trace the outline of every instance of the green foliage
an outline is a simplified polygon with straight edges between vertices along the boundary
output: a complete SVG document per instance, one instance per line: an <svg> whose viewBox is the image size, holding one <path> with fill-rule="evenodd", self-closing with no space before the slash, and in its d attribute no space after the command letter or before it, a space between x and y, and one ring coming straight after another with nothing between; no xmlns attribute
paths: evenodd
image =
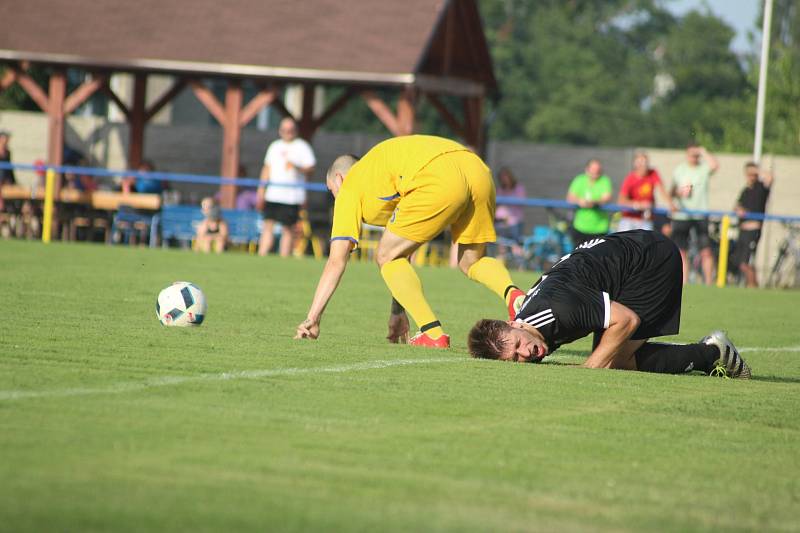
<svg viewBox="0 0 800 533"><path fill-rule="evenodd" d="M18 84L14 84L6 90L0 93L0 110L10 110L41 111L38 106ZM49 75L43 67L34 66L29 69L28 73L34 81L46 90L49 78ZM5 74L6 68L0 65L0 79Z"/></svg>
<svg viewBox="0 0 800 533"><path fill-rule="evenodd" d="M544 365L524 365L469 360L464 341L468 328L482 315L502 317L504 307L494 295L451 269L418 269L432 303L454 339L453 350L435 351L387 344L383 337L390 299L374 264L352 264L326 313L319 341L292 341L293 327L304 317L323 263L317 261L256 257L238 253L209 256L174 250L1 241L3 316L0 346L0 531L346 531L644 531L795 530L800 489L797 448L800 363L796 352L780 350L797 344L797 295L793 292L686 287L680 340L695 341L713 328L726 327L739 346L757 348L744 353L757 378L749 382L580 368L589 339L562 348ZM159 290L176 279L188 279L202 286L210 302L207 321L199 329L163 328L156 320L153 303ZM515 281L527 286L535 279L532 273L514 273Z"/></svg>

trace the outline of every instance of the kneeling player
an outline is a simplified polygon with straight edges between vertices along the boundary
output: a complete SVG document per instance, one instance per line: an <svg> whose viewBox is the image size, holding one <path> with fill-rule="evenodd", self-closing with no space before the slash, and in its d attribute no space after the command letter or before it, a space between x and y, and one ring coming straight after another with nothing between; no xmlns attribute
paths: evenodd
<svg viewBox="0 0 800 533"><path fill-rule="evenodd" d="M723 332L714 332L696 344L683 345L647 342L653 337L677 334L679 330L682 289L682 266L680 254L674 243L656 232L638 230L614 234L586 242L572 253L564 257L532 287L513 321L481 320L471 330L468 342L473 357L536 363L564 344L594 333L593 351L583 366L591 368L611 368L675 374L699 370L711 375L722 375L735 378L750 378L752 372Z"/></svg>
<svg viewBox="0 0 800 533"><path fill-rule="evenodd" d="M449 338L424 296L421 283L408 259L421 246L449 227L458 248L458 264L464 274L487 287L505 300L510 316L514 316L525 295L514 285L504 265L494 258L485 256L485 244L495 241L494 217L495 207L495 190L489 169L477 155L454 141L432 136L414 135L390 139L375 146L361 160L345 155L336 159L328 172L327 185L335 197L330 252L306 319L297 327L296 338L318 338L321 317L343 274L351 251L358 245L363 223L386 227L375 254L382 276L394 299L387 338L392 342L402 341L408 334L407 310L421 331L407 342L413 345L441 348L449 347Z"/></svg>

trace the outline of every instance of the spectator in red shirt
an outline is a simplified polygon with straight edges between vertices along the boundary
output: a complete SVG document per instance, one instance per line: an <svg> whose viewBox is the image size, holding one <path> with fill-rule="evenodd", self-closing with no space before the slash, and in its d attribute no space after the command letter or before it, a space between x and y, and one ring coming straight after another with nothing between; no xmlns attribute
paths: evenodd
<svg viewBox="0 0 800 533"><path fill-rule="evenodd" d="M657 171L649 165L649 160L646 152L636 152L633 161L633 168L623 181L618 198L618 203L636 210L634 211L623 211L621 220L617 231L625 231L637 229L654 230L652 211L655 205L655 192L657 188L663 198L670 198ZM670 209L675 209L671 204Z"/></svg>

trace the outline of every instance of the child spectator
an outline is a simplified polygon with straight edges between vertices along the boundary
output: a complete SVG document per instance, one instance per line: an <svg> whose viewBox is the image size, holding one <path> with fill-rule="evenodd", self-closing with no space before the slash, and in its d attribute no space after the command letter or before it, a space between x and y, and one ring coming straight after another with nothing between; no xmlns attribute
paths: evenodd
<svg viewBox="0 0 800 533"><path fill-rule="evenodd" d="M201 205L205 218L199 225L197 229L196 242L196 250L201 252L208 253L212 252L212 244L215 249L216 253L222 253L225 249L229 233L228 223L222 218L220 208L212 197L207 197L202 200Z"/></svg>

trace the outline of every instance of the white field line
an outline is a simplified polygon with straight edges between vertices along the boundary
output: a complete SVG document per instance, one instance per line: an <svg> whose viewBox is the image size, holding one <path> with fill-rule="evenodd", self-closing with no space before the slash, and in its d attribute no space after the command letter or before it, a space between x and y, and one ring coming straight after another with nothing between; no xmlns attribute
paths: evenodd
<svg viewBox="0 0 800 533"><path fill-rule="evenodd" d="M144 390L149 388L179 385L187 383L196 383L246 379L251 379L310 374L341 373L379 369L400 366L443 363L463 362L469 359L445 358L379 360L353 364L328 367L306 368L302 367L238 371L213 374L202 374L194 376L164 376L152 378L139 382L116 383L101 387L74 388L31 391L19 390L0 390L0 401L17 400L37 398L67 397L102 394L117 394Z"/></svg>

